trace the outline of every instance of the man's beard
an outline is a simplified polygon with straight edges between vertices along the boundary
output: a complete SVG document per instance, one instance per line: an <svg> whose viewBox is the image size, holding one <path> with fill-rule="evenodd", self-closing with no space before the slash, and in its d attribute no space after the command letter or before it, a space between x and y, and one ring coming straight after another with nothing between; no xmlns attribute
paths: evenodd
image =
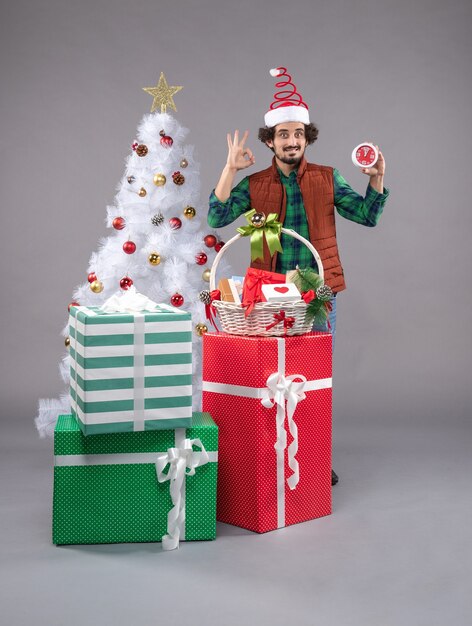
<svg viewBox="0 0 472 626"><path fill-rule="evenodd" d="M303 157L304 151L297 145L297 154L294 156L288 156L288 154L292 150L279 150L278 152L274 153L280 162L290 165L295 165L299 163Z"/></svg>

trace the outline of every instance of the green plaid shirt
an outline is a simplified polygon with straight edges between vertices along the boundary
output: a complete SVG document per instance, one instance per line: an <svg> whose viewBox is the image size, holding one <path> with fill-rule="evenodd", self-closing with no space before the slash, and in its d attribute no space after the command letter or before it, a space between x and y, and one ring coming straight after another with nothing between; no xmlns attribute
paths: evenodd
<svg viewBox="0 0 472 626"><path fill-rule="evenodd" d="M333 172L334 192L334 202L336 209L340 215L354 222L367 226L375 226L378 222L382 213L389 191L385 188L382 194L378 192L368 185L365 197L354 191L338 171L334 168ZM251 208L248 177L245 177L231 192L230 196L226 202L220 202L213 191L210 196L208 223L212 228L220 228L229 224ZM292 229L308 240L310 239L307 219L300 188L297 181L297 171L292 171L289 176L285 176L279 168L280 178L286 192L286 214L283 226L288 229ZM309 267L316 267L316 263L311 253L305 245L297 239L282 233L281 238L283 253L277 255L276 272L284 273L295 268L297 264L302 268Z"/></svg>

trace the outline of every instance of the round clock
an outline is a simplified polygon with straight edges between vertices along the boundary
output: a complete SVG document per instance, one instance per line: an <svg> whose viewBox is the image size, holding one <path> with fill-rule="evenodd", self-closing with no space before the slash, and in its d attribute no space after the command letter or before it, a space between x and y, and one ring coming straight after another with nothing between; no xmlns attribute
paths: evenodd
<svg viewBox="0 0 472 626"><path fill-rule="evenodd" d="M372 167L377 162L378 158L378 151L376 147L372 144L368 143L361 143L353 150L352 155L352 160L355 165L362 168L367 167Z"/></svg>

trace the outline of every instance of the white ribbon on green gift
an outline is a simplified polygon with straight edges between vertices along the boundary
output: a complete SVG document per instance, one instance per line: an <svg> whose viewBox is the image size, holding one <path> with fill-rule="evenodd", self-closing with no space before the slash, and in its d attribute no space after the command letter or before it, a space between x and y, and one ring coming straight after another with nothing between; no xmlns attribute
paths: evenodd
<svg viewBox="0 0 472 626"><path fill-rule="evenodd" d="M304 375L285 376L285 338L274 337L277 342L277 371L269 376L266 383L266 387L259 388L204 381L202 388L205 391L249 398L259 399L265 408L270 408L277 405L276 420L276 440L274 447L276 451L277 483L277 528L285 527L285 481L291 490L295 489L299 481L300 476L299 465L296 456L298 449L298 429L294 419L294 414L299 402L306 398L305 392L327 389L332 387L332 378L328 378L308 381ZM287 446L287 432L284 425L286 420L293 440L288 449L288 463L293 473L285 480L285 450Z"/></svg>
<svg viewBox="0 0 472 626"><path fill-rule="evenodd" d="M179 540L185 524L185 477L195 475L196 468L209 462L210 458L203 444L199 438L192 439L184 438L180 445L172 448L168 449L166 454L159 455L156 462L157 480L161 482L170 481L170 493L174 507L168 512L167 533L162 539L162 549L167 550L173 550L179 547ZM199 452L193 450L194 446L200 448ZM168 465L169 469L165 472Z"/></svg>

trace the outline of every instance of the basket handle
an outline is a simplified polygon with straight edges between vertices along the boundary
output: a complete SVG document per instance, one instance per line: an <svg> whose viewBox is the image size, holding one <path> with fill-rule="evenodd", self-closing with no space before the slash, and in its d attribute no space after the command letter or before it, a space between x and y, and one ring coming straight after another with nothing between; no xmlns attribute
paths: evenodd
<svg viewBox="0 0 472 626"><path fill-rule="evenodd" d="M310 251L313 255L317 263L319 276L324 280L324 271L322 262L318 252L310 242L292 229L281 228L281 232L291 236L301 241ZM244 236L238 233L225 244L220 250L215 257L211 268L209 286L210 284L210 291L215 290L215 284L216 270L223 255L231 245Z"/></svg>

